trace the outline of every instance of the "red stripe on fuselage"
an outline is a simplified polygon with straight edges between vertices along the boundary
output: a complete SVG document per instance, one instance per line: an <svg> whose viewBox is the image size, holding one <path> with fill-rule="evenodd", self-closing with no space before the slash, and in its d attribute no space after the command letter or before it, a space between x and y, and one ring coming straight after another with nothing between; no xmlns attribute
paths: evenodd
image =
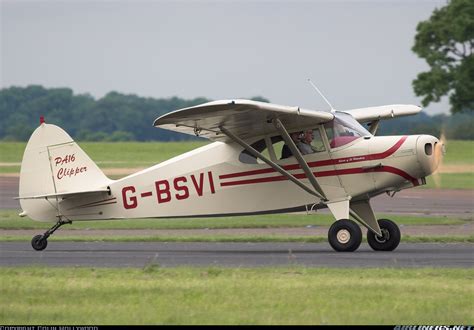
<svg viewBox="0 0 474 330"><path fill-rule="evenodd" d="M367 170L363 168L355 168L314 172L312 173L317 177L322 177L338 175L363 174L370 171L379 172L386 172L398 175L412 182L414 186L418 186L419 184L417 179L411 176L407 173L397 168L389 166L382 166L375 169L371 169ZM268 177L235 181L221 183L221 186L230 186L271 182L289 180L284 176L274 176L272 177ZM303 173L293 175L298 179L305 179L306 175Z"/></svg>
<svg viewBox="0 0 474 330"><path fill-rule="evenodd" d="M392 147L381 153L355 156L334 159L330 159L319 161L309 162L308 165L310 167L323 166L344 164L358 162L363 161L376 160L385 158L391 155L398 150L408 137L409 136L403 136L400 140L395 143ZM263 168L265 169L254 170L234 173L222 175L219 176L219 179L225 179L246 176L254 175L271 173L276 172L273 168ZM286 171L291 170L300 169L300 164L292 164L290 165L282 166Z"/></svg>
<svg viewBox="0 0 474 330"><path fill-rule="evenodd" d="M383 167L373 169L374 172L387 172L395 174L401 176L407 180L411 181L415 187L419 185L419 181L418 180L407 173L397 168L389 166L381 166Z"/></svg>

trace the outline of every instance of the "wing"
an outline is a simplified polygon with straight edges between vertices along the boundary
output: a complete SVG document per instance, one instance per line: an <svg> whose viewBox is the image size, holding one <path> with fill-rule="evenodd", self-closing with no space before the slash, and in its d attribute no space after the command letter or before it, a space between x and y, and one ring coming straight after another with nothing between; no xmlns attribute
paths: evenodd
<svg viewBox="0 0 474 330"><path fill-rule="evenodd" d="M420 112L423 108L413 105L386 105L382 106L370 107L365 108L355 109L342 111L350 114L357 120L361 123L382 119L392 119L392 118L410 115L414 115Z"/></svg>
<svg viewBox="0 0 474 330"><path fill-rule="evenodd" d="M216 141L222 141L226 142L230 139L225 135L221 133L220 127L224 127L242 139L247 140L257 136L275 133L275 135L280 134L272 123L272 119L279 118L289 131L313 127L318 124L330 121L334 118L333 114L327 112L307 110L301 108L254 101L237 99L239 100L223 100L211 102L175 111L162 116L155 120L153 126L192 135L198 135Z"/></svg>

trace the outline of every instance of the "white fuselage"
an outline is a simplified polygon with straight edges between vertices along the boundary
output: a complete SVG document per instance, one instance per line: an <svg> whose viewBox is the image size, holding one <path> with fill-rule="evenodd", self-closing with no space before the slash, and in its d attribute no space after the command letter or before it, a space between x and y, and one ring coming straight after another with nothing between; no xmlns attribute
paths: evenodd
<svg viewBox="0 0 474 330"><path fill-rule="evenodd" d="M251 164L240 162L239 156L243 148L235 144L215 142L161 163L150 168L110 183L110 194L104 193L101 197L97 196L66 199L60 203L61 212L71 220L81 220L119 218L209 216L274 212L283 212L306 205L311 205L320 202L316 197L304 191L267 165L258 163ZM360 198L369 198L386 191L392 191L415 186L422 184L422 178L431 173L429 155L421 155L420 139L432 141L437 139L424 135L357 138L342 147L303 156L329 199L334 200L348 197L354 200ZM310 185L294 156L276 162L304 183Z"/></svg>

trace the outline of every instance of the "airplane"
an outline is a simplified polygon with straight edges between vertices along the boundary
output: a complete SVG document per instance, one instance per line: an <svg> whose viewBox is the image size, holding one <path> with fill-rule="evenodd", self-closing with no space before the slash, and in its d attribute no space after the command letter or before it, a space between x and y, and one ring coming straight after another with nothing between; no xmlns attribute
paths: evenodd
<svg viewBox="0 0 474 330"><path fill-rule="evenodd" d="M110 180L63 129L40 118L40 125L32 134L25 149L20 171L19 198L22 210L19 216L27 216L33 220L56 222L53 226L43 234L34 236L31 242L33 249L40 251L47 247L48 239L58 228L73 221L142 218L172 218L229 216L292 212L328 208L335 220L328 230L328 242L336 252L351 252L357 250L362 240L361 225L367 228L367 242L374 251L393 251L400 243L401 235L398 226L390 219L377 219L370 202L371 198L386 193L392 196L401 190L426 184L426 177L436 171L445 146L435 137L427 135L375 136L380 121L419 113L421 108L414 105L388 105L346 110L319 111L242 99L214 101L170 112L156 119L153 126L209 139L211 143L120 179ZM306 132L313 137L311 153L302 154L298 146L299 140ZM289 157L281 158L282 147L290 151Z"/></svg>

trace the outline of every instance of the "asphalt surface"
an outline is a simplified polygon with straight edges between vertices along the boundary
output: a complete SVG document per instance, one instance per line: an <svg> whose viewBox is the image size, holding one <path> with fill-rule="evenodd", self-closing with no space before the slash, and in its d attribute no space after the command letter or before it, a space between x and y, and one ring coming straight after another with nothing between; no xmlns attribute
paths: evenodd
<svg viewBox="0 0 474 330"><path fill-rule="evenodd" d="M446 215L466 217L472 216L474 209L474 190L447 190L425 189L416 188L402 191L398 193L392 198L384 194L376 197L371 200L375 212L389 214L439 215ZM4 177L0 176L0 209L20 209L19 201L12 199L18 196L18 177Z"/></svg>
<svg viewBox="0 0 474 330"><path fill-rule="evenodd" d="M32 249L29 242L0 242L0 266L29 266L36 265L59 266L114 267L144 267L155 264L162 267L185 266L259 267L266 266L282 266L297 265L313 267L363 267L449 267L472 268L474 264L474 244L445 244L437 243L401 244L394 252L373 252L367 244L363 244L355 253L335 253L327 243L182 243L113 243L91 242L58 242L50 241L46 250L39 252Z"/></svg>

